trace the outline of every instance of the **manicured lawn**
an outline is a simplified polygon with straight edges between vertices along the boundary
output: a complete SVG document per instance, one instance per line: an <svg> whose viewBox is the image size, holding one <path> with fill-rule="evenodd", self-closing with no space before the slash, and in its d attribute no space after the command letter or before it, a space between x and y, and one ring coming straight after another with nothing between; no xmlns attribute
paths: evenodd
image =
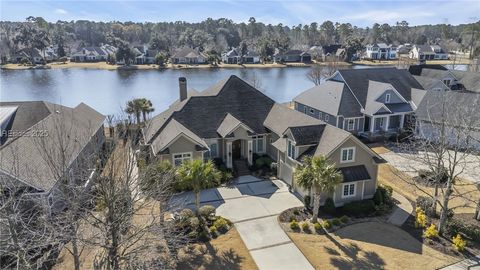
<svg viewBox="0 0 480 270"><path fill-rule="evenodd" d="M229 269L238 269L253 270L258 269L246 247L235 228L231 228L226 234L222 235L217 238L212 240L208 243L202 244L194 244L189 250L179 252L180 262L177 269L194 269L205 270L216 269L220 270Z"/></svg>
<svg viewBox="0 0 480 270"><path fill-rule="evenodd" d="M397 227L388 224L373 222L368 222L351 225L341 229L328 235L314 235L294 233L288 233L290 237L297 246L304 254L313 266L317 269L421 269L434 269L451 264L459 260L455 258L441 253L421 243L404 231Z"/></svg>

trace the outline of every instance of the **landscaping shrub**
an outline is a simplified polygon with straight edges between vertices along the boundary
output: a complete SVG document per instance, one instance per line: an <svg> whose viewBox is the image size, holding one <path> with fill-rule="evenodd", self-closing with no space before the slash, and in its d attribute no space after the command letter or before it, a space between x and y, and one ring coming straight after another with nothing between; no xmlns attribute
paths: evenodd
<svg viewBox="0 0 480 270"><path fill-rule="evenodd" d="M423 210L426 215L430 217L436 217L437 215L433 210L434 199L429 197L423 196L419 196L416 201L416 206Z"/></svg>
<svg viewBox="0 0 480 270"><path fill-rule="evenodd" d="M339 226L341 223L339 219L338 218L334 218L332 221L332 224L335 226Z"/></svg>
<svg viewBox="0 0 480 270"><path fill-rule="evenodd" d="M190 209L188 208L184 208L186 209L182 209L179 214L181 218L181 219L186 220L189 218L193 217L195 216L194 212Z"/></svg>
<svg viewBox="0 0 480 270"><path fill-rule="evenodd" d="M314 229L317 231L321 231L322 229L322 225L318 222L317 221L314 225Z"/></svg>
<svg viewBox="0 0 480 270"><path fill-rule="evenodd" d="M295 209L293 212L294 215L299 215L300 213L298 209Z"/></svg>
<svg viewBox="0 0 480 270"><path fill-rule="evenodd" d="M324 220L322 226L326 229L328 230L329 229L332 227L332 223L328 220Z"/></svg>
<svg viewBox="0 0 480 270"><path fill-rule="evenodd" d="M217 233L217 229L215 225L211 225L213 226L210 226L209 230L212 235L216 235Z"/></svg>
<svg viewBox="0 0 480 270"><path fill-rule="evenodd" d="M393 190L390 186L385 186L379 186L376 191L373 198L374 203L375 203L377 206L386 204L384 205L392 206L393 204L392 196Z"/></svg>
<svg viewBox="0 0 480 270"><path fill-rule="evenodd" d="M440 183L446 183L448 179L448 172L446 168L442 168L439 173L429 170L419 170L418 173L418 177L424 182L428 184L433 184L438 181Z"/></svg>
<svg viewBox="0 0 480 270"><path fill-rule="evenodd" d="M438 238L439 237L439 233L434 224L432 224L426 229L424 234L426 238L430 238L430 239L434 238Z"/></svg>
<svg viewBox="0 0 480 270"><path fill-rule="evenodd" d="M206 242L210 240L211 238L211 236L209 232L204 230L203 230L198 233L198 237L197 237L199 241Z"/></svg>
<svg viewBox="0 0 480 270"><path fill-rule="evenodd" d="M415 223L415 227L418 228L426 228L427 218L424 211L421 208L417 207L416 210Z"/></svg>
<svg viewBox="0 0 480 270"><path fill-rule="evenodd" d="M305 207L309 208L311 203L311 196L307 195L304 197L304 203Z"/></svg>
<svg viewBox="0 0 480 270"><path fill-rule="evenodd" d="M327 198L323 207L322 206L322 210L326 213L330 214L334 214L336 209L334 202L332 198Z"/></svg>
<svg viewBox="0 0 480 270"><path fill-rule="evenodd" d="M295 220L296 220L295 216L290 216L289 221L290 222L294 221Z"/></svg>
<svg viewBox="0 0 480 270"><path fill-rule="evenodd" d="M462 234L470 239L475 242L480 242L480 225L470 224L464 222L460 220L453 218L447 222L446 229L446 233L452 236L458 234Z"/></svg>
<svg viewBox="0 0 480 270"><path fill-rule="evenodd" d="M305 232L310 232L310 227L308 222L303 222L302 225L302 230Z"/></svg>
<svg viewBox="0 0 480 270"><path fill-rule="evenodd" d="M217 229L218 231L223 232L227 231L229 226L229 225L228 221L224 218L222 217L218 217L214 222L214 224L213 224Z"/></svg>
<svg viewBox="0 0 480 270"><path fill-rule="evenodd" d="M262 168L265 164L263 158L257 158L255 161L255 167L258 169Z"/></svg>
<svg viewBox="0 0 480 270"><path fill-rule="evenodd" d="M205 206L201 206L198 211L199 215L208 220L215 216L216 211L215 207L214 207L210 205L203 205Z"/></svg>
<svg viewBox="0 0 480 270"><path fill-rule="evenodd" d="M343 215L340 219L341 222L345 224L349 222L349 217L344 215L344 217Z"/></svg>
<svg viewBox="0 0 480 270"><path fill-rule="evenodd" d="M453 242L452 246L458 251L460 251L460 252L464 250L466 245L466 241L462 239L461 235L459 234L456 235L456 236L452 238L452 242Z"/></svg>
<svg viewBox="0 0 480 270"><path fill-rule="evenodd" d="M196 217L190 217L188 220L188 225L190 229L190 230L195 231L197 230L200 224L200 222L198 218Z"/></svg>
<svg viewBox="0 0 480 270"><path fill-rule="evenodd" d="M290 223L290 228L293 230L298 230L299 228L298 222L294 219L294 221L293 219Z"/></svg>
<svg viewBox="0 0 480 270"><path fill-rule="evenodd" d="M348 203L344 205L342 209L347 215L361 217L370 215L375 212L375 203L371 200L363 200L361 201L357 201Z"/></svg>

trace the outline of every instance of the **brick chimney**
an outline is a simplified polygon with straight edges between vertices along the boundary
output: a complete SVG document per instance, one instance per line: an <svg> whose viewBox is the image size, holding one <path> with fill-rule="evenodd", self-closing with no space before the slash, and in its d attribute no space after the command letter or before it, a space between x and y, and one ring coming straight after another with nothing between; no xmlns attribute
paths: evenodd
<svg viewBox="0 0 480 270"><path fill-rule="evenodd" d="M180 101L187 99L187 79L184 77L180 77L179 80L179 95Z"/></svg>

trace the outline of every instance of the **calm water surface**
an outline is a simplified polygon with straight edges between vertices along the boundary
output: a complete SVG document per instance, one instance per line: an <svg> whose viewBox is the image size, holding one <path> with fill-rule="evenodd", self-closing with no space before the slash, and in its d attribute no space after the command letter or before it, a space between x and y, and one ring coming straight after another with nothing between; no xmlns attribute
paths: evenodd
<svg viewBox="0 0 480 270"><path fill-rule="evenodd" d="M313 85L305 76L309 68L297 67L293 68L259 68L237 69L210 69L156 70L119 71L84 69L21 70L0 70L0 101L9 101L44 100L69 106L75 106L82 101L104 114L117 114L128 100L137 97L145 97L152 101L157 113L162 111L178 97L178 77L183 76L187 78L188 88L193 88L200 91L231 75L236 75L245 80L250 80L254 77L259 77L262 91L277 102L286 102ZM362 66L355 66L355 68L362 68Z"/></svg>

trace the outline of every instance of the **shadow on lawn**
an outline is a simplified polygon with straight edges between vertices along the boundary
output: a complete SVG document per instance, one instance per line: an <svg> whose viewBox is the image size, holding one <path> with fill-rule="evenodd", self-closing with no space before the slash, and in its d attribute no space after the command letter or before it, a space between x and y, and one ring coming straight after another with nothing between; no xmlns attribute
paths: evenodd
<svg viewBox="0 0 480 270"><path fill-rule="evenodd" d="M331 260L332 265L339 269L384 269L385 263L383 259L376 253L362 250L355 244L344 245L340 243L330 235L326 234L327 238L339 248L346 256L342 256L337 250L327 247L324 247L326 252L333 256L339 256L337 257L332 257Z"/></svg>
<svg viewBox="0 0 480 270"><path fill-rule="evenodd" d="M192 252L189 256L178 263L177 269L185 270L190 269L205 269L222 270L227 269L240 270L240 265L244 259L244 258L240 256L232 249L224 251L220 251L207 242L196 252Z"/></svg>

